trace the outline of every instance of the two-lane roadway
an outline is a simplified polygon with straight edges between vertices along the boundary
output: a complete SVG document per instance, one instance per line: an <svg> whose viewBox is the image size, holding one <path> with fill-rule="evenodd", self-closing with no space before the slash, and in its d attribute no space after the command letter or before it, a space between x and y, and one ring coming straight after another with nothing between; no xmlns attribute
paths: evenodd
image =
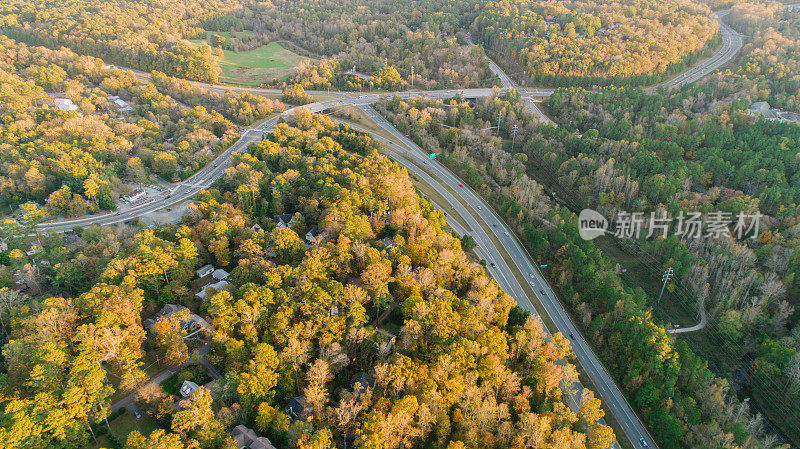
<svg viewBox="0 0 800 449"><path fill-rule="evenodd" d="M530 297L536 297L560 333L569 337L575 354L582 368L592 382L607 408L619 424L627 437L637 448L658 447L620 390L575 325L532 259L514 234L484 200L469 188L462 187L456 177L399 132L369 106L390 93L340 93L339 98L309 104L303 107L312 112L321 112L331 108L349 105L359 107L383 129L413 151L406 151L394 142L386 142L399 152L392 157L431 185L466 222L470 234L479 243L478 254L495 265L488 269L498 283L527 310L535 312ZM185 200L211 185L228 168L235 153L245 151L250 144L261 140L263 134L271 131L280 116L276 116L255 127L243 131L240 139L222 153L210 164L183 182L173 185L170 193L122 212L40 224L38 230L64 232L77 226L110 225L140 217ZM490 68L499 78L502 88L456 89L431 91L395 92L405 99L420 95L432 98L449 98L458 95L464 98L479 98L493 95L499 91L513 89L519 91L528 106L534 106L531 97L545 97L553 94L553 89L519 88L494 61L489 60ZM695 81L730 60L741 47L741 36L731 30L720 19L726 12L720 12L717 16L723 36L723 48L713 57L664 84L665 87L680 86ZM518 272L527 277L527 284L518 280L495 243L499 242ZM234 88L226 86L202 85L213 90L231 89L273 94L278 91L264 89ZM293 113L300 108L291 108L281 115L285 116ZM453 219L450 224L458 231L461 226ZM378 139L386 141L382 136L373 135Z"/></svg>

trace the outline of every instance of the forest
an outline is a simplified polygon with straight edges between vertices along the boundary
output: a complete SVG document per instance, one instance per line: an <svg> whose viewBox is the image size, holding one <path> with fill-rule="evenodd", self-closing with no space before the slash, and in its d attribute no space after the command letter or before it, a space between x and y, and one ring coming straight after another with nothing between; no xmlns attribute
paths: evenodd
<svg viewBox="0 0 800 449"><path fill-rule="evenodd" d="M220 72L210 46L205 46L198 49L182 39L205 32L191 25L191 18L206 11L231 9L236 6L236 2L225 0L169 0L108 2L100 0L47 0L43 1L23 0L7 0L0 11L0 31L10 38L33 45L40 45L55 49L65 46L80 54L95 56L111 63L148 72L155 70L186 79L208 82L215 82Z"/></svg>
<svg viewBox="0 0 800 449"><path fill-rule="evenodd" d="M79 55L67 49L53 50L39 46L30 46L0 36L0 76L4 80L0 96L0 186L0 204L11 213L24 204L24 219L34 221L51 216L78 216L102 210L113 210L120 195L130 193L136 183L149 183L151 173L170 181L185 179L211 161L216 154L240 137L235 123L246 124L283 110L282 103L247 93L214 93L156 72L151 83L139 80L132 74L108 66L98 59Z"/></svg>
<svg viewBox="0 0 800 449"><path fill-rule="evenodd" d="M552 1L504 0L495 2L488 2L471 26L472 34L506 67L527 85L581 85L588 87L610 84L641 85L652 84L669 74L683 70L697 60L707 49L718 45L717 26L709 16L710 9L702 3L670 1L639 1L622 3L586 1Z"/></svg>
<svg viewBox="0 0 800 449"><path fill-rule="evenodd" d="M497 83L479 47L472 45L473 37L524 84L640 85L650 84L687 67L720 43L716 24L709 18L710 8L699 2L639 0L632 4L602 3L586 0L535 2L527 0L480 1L476 0L424 0L410 3L399 0L338 2L329 0L246 2L231 0L130 1L110 3L98 0L48 1L33 4L30 0L13 0L0 11L0 32L18 41L57 49L63 45L80 54L91 55L117 65L195 81L216 82L221 72L218 60L222 51L247 51L272 42L284 42L298 53L320 61L301 63L289 79L264 79L265 86L279 87L294 84L313 89L368 90L444 89L490 86ZM188 39L203 39L210 33L209 42L194 46ZM220 34L246 32L226 38ZM91 14L91 22L80 19Z"/></svg>
<svg viewBox="0 0 800 449"><path fill-rule="evenodd" d="M178 319L164 318L146 331L142 320L167 303L185 303L206 316L214 330L207 344L207 361L223 373L209 388L202 386L178 407L159 385L140 390L137 401L141 410L164 427L146 436L134 430L119 447L184 447L227 448L234 444L230 432L236 425L246 425L281 447L315 448L338 447L565 447L608 448L614 440L611 428L596 422L604 414L590 390L572 392L561 388L576 380L569 344L560 334L547 336L540 320L519 309L447 230L445 216L417 194L405 170L377 152L377 142L364 134L320 116L302 113L279 125L248 154L242 154L215 189L202 192L181 222L152 229L94 228L76 231L75 237L84 243L67 248L61 236L45 236L41 255L56 262L41 275L43 293L60 286L71 295L30 297L5 287L0 290L4 365L0 401L0 440L14 447L73 447L90 443L95 434L115 430L106 420L113 399L142 385L145 359L156 357L163 363L180 364L201 358ZM230 285L201 301L192 298L194 270L207 262L230 271ZM60 283L88 261L99 275L66 286ZM302 401L302 419L286 414L285 405L296 399ZM277 227L274 214L295 214L290 227ZM6 224L9 245L21 245L17 228ZM565 395L576 393L580 407L571 411ZM368 379L366 388L354 389L351 378ZM308 245L307 235L313 226L320 238ZM119 382L108 383L106 373L120 378Z"/></svg>
<svg viewBox="0 0 800 449"><path fill-rule="evenodd" d="M757 207L760 201L721 182L739 178L727 173L716 175L711 171L725 164L703 164L702 159L733 157L756 164L771 163L783 153L791 158L798 151L797 126L755 120L740 111L720 111L716 120L699 120L705 126L656 124L643 128L658 134L646 140L641 126L627 125L628 133L620 137L600 127L579 127L582 138L566 126L541 126L514 94L475 102L403 101L396 97L378 104L380 111L426 150L433 153L494 204L515 229L535 258L548 266L549 275L597 351L647 421L658 442L665 447L773 447L775 439L735 393L744 386L772 402L762 406L787 418L778 421L788 435L793 429L791 414L795 403L784 391L797 391L800 381L793 368L797 355L798 327L788 289L793 291L798 260L796 231L798 213L792 195L785 196L777 217L764 207L766 228L756 241L741 242L707 239L690 242L670 239L625 243L627 251L640 257L641 270L659 277L666 266L674 267L677 279L669 285L668 297L692 317L702 303L712 318L706 338L713 343L713 352L690 337L673 340L665 330L672 328L641 280L623 272L618 262L608 258L609 243L585 241L578 236L576 215L583 207L592 207L612 218L617 210L708 211L715 207L732 211ZM578 89L565 90L550 97L551 112L568 124L577 116L610 114L595 103L566 104L571 97L604 97L606 107L632 112L628 119L647 120L645 111L626 104L625 89L610 88L587 94ZM691 191L691 182L670 182L671 177L720 184L713 187L703 186L703 196ZM732 386L725 377L742 371L748 375L746 383ZM504 111L498 139L487 127L495 124L499 109ZM617 129L624 117L607 118L607 129ZM667 142L680 142L687 154L675 154ZM732 128L714 128L730 113ZM667 103L665 98L641 96L642 101ZM516 148L511 149L511 128L517 127ZM779 174L796 180L793 167ZM761 166L739 168L766 174ZM756 354L756 360L748 361L748 354Z"/></svg>

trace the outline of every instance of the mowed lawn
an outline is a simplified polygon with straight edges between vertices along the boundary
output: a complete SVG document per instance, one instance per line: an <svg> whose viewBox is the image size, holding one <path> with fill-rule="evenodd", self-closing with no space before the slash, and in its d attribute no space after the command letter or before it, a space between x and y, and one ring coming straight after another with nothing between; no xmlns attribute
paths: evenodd
<svg viewBox="0 0 800 449"><path fill-rule="evenodd" d="M146 436L159 427L158 423L144 413L142 419L136 419L131 411L127 411L110 423L111 430L124 444L127 438L128 434L137 429L142 435ZM97 437L98 444L94 444L90 437L90 442L86 449L96 449L113 447L109 439L105 434ZM105 422L101 423L105 426Z"/></svg>
<svg viewBox="0 0 800 449"><path fill-rule="evenodd" d="M255 87L274 78L283 79L295 73L295 68L300 62L309 58L297 54L283 47L280 43L273 42L252 50L239 52L224 51L224 56L218 61L222 70L220 81L228 84ZM204 41L198 40L190 41L197 45Z"/></svg>

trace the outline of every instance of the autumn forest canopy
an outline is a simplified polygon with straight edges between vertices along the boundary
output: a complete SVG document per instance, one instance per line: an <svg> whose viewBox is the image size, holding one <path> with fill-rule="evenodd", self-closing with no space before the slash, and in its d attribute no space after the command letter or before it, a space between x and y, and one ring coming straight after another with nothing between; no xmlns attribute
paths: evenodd
<svg viewBox="0 0 800 449"><path fill-rule="evenodd" d="M800 441L800 12L774 1L696 0L416 0L4 0L0 6L0 448L112 449L393 449L554 448L575 449L644 448L609 402L628 403L653 441L662 449L785 449ZM577 216L586 207L612 218L631 210L658 217L716 213L761 217L754 238L581 237ZM724 21L745 38L735 57L694 82L669 89L659 84L712 56L724 42L713 12L725 8ZM512 256L510 241L528 256L544 285ZM516 87L500 90L503 71L519 86L549 87L544 96ZM563 336L545 305L564 313ZM260 75L249 86L235 77L251 69ZM615 384L612 393L595 394L600 381Z"/></svg>
<svg viewBox="0 0 800 449"><path fill-rule="evenodd" d="M0 29L8 36L22 42L56 48L65 46L78 53L99 57L108 62L145 71L159 71L175 77L208 82L217 81L221 70L219 60L223 51L247 51L274 41L287 41L310 61L299 66L289 82L316 88L334 87L346 90L377 88L391 90L408 89L412 83L423 88L472 87L490 85L494 80L480 49L470 46L473 39L499 58L502 65L518 74L525 83L562 84L566 82L649 84L695 60L708 44L716 45L717 25L709 18L710 8L698 2L640 0L634 3L606 3L587 0L534 2L530 1L426 0L410 3L401 0L340 2L327 0L252 2L229 0L196 0L110 3L96 0L48 1L12 0L0 9ZM372 78L344 74L354 68ZM288 80L264 79L263 84L281 84ZM199 46L188 41L209 37Z"/></svg>

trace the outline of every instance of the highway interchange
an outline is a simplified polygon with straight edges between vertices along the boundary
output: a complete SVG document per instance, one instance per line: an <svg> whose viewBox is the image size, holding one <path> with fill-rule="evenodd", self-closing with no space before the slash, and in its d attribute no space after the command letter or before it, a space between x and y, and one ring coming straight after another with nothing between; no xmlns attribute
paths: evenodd
<svg viewBox="0 0 800 449"><path fill-rule="evenodd" d="M533 298L540 304L555 326L550 332L558 331L569 338L578 362L600 396L607 411L613 416L628 439L635 447L658 447L612 378L573 322L533 260L506 224L480 196L466 186L453 174L396 129L370 106L388 93L339 93L339 98L314 103L302 106L312 112L322 112L329 109L346 106L357 107L386 133L394 137L390 140L376 133L370 133L392 149L391 157L437 192L460 217L464 224L455 219L448 220L455 232L471 234L477 244L476 253L494 265L487 268L498 283L523 308L535 314ZM113 225L144 216L186 200L212 185L231 164L235 153L245 152L250 144L261 141L264 134L270 132L280 118L297 112L300 108L291 108L283 113L243 132L241 138L218 156L214 161L185 181L172 185L171 192L121 212L39 224L38 230L61 232L92 225ZM532 99L552 95L553 89L519 88L494 61L489 60L490 68L500 80L502 88L457 89L432 91L398 92L403 99L418 96L443 99L459 95L464 98L486 97L508 89L518 90L527 106L534 106ZM715 55L661 85L667 88L694 82L731 60L742 46L742 37L720 20L727 12L720 12L714 16L720 24L723 45ZM280 93L274 90L238 88L256 93ZM229 86L198 84L213 90L231 89ZM504 253L514 266L508 266ZM143 72L137 72L137 76L148 77Z"/></svg>

